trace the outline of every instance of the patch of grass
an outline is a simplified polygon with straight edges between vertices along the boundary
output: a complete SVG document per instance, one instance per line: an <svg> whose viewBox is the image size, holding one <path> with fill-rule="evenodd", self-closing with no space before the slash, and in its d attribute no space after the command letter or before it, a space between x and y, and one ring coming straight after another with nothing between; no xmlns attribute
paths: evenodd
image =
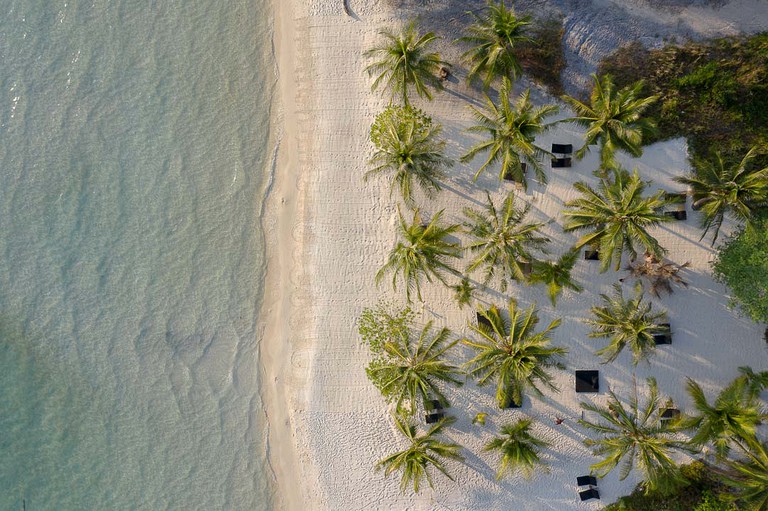
<svg viewBox="0 0 768 511"><path fill-rule="evenodd" d="M598 74L610 73L619 87L641 79L645 81L645 94L659 94L660 100L648 110L649 115L657 119L659 128L658 140L686 135L694 157L708 157L712 150L716 150L727 156L741 158L751 146L768 144L768 32L747 37L728 38L649 50L636 43L623 47L601 63Z"/></svg>
<svg viewBox="0 0 768 511"><path fill-rule="evenodd" d="M688 484L671 494L664 495L657 492L645 493L643 488L639 488L629 495L621 498L616 502L605 507L603 511L738 511L738 509L729 499L727 488L718 482L716 474L707 466L700 462L695 462L680 468Z"/></svg>
<svg viewBox="0 0 768 511"><path fill-rule="evenodd" d="M563 38L565 31L562 18L551 18L542 20L535 20L532 24L528 34L534 41L521 44L515 49L515 54L525 73L537 82L545 86L551 94L558 96L563 93L561 74L566 65L563 49Z"/></svg>

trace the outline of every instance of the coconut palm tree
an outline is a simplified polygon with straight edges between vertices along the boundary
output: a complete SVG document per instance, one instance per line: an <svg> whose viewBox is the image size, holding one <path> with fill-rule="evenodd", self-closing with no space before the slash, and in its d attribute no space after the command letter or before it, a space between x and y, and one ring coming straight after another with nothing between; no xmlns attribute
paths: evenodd
<svg viewBox="0 0 768 511"><path fill-rule="evenodd" d="M643 139L655 131L655 122L643 117L645 110L658 99L659 96L641 97L643 82L639 81L631 85L617 90L610 75L599 77L593 74L594 85L588 104L569 96L561 97L575 112L576 116L566 120L577 124L586 128L585 143L576 153L577 158L582 158L589 149L589 145L600 144L600 167L604 170L613 166L616 150L622 150L635 157L641 156Z"/></svg>
<svg viewBox="0 0 768 511"><path fill-rule="evenodd" d="M419 301L421 298L421 283L424 278L430 283L435 279L446 284L443 272L458 273L448 263L448 258L458 258L462 255L460 245L447 239L461 229L459 225L440 226L443 210L434 215L427 223L422 223L419 210L413 212L412 224L408 224L399 210L399 228L401 239L390 253L387 261L377 273L375 278L377 286L386 274L392 273L392 287L397 290L397 281L401 277L405 285L407 301L411 303L411 291L415 287Z"/></svg>
<svg viewBox="0 0 768 511"><path fill-rule="evenodd" d="M508 278L519 281L525 280L525 266L533 261L532 249L542 249L550 240L539 232L544 223L523 223L530 209L530 203L519 208L514 205L514 195L511 191L506 197L500 209L497 209L487 191L487 204L484 210L465 208L464 214L468 221L464 223L465 231L472 239L466 247L473 254L473 258L466 271L471 272L479 268L484 268L484 285L487 285L495 276L500 279L502 291L506 291Z"/></svg>
<svg viewBox="0 0 768 511"><path fill-rule="evenodd" d="M751 165L752 161L758 154L757 147L752 147L737 165L727 161L719 153L715 153L712 159L697 160L694 172L686 176L674 178L677 182L688 185L692 191L694 209L701 209L703 214L702 225L704 231L700 239L704 238L710 230L713 230L713 246L718 236L719 230L726 214L730 214L740 221L749 221L756 209L768 206L768 167L758 169Z"/></svg>
<svg viewBox="0 0 768 511"><path fill-rule="evenodd" d="M444 406L448 406L448 401L438 387L437 382L460 385L464 383L457 377L462 374L462 370L445 360L445 355L459 340L448 342L452 332L445 327L432 334L432 321L425 325L415 343L408 334L393 337L384 343L382 356L372 362L366 370L370 379L386 397L395 402L398 410L403 410L403 402L408 401L411 415L416 412L416 400L420 397L425 407L428 400L436 397Z"/></svg>
<svg viewBox="0 0 768 511"><path fill-rule="evenodd" d="M745 379L747 384L747 392L756 397L764 390L768 388L768 371L762 371L758 373L754 372L751 367L745 366L737 368L741 374L740 377Z"/></svg>
<svg viewBox="0 0 768 511"><path fill-rule="evenodd" d="M486 311L479 312L480 316L486 320L489 326L482 323L478 326L469 325L479 340L463 339L462 342L479 353L466 364L470 375L478 377L478 384L482 386L495 380L497 385L496 398L500 408L506 408L512 405L521 406L524 391L529 389L538 395L543 394L537 385L541 384L553 391L558 391L547 369L554 367L564 369L563 363L556 362L557 357L567 354L567 350L561 347L552 347L549 333L561 323L559 319L554 320L541 332L534 331L539 319L534 305L524 311L518 308L514 299L509 304L509 321L504 320L496 306L492 306Z"/></svg>
<svg viewBox="0 0 768 511"><path fill-rule="evenodd" d="M381 85L390 90L392 102L397 95L404 105L409 105L408 91L413 88L419 97L424 97L431 100L432 96L429 86L442 91L442 85L437 75L441 67L449 65L442 61L438 53L430 51L430 47L438 38L432 31L420 36L415 27L415 23L411 21L399 34L385 29L378 33L386 40L381 44L363 53L365 57L378 59L364 69L367 73L376 76L371 88L376 91Z"/></svg>
<svg viewBox="0 0 768 511"><path fill-rule="evenodd" d="M467 76L469 82L482 78L484 89L488 89L495 77L505 77L515 81L523 72L514 52L515 47L521 43L531 41L529 37L525 36L526 27L530 24L530 17L517 17L513 9L506 7L504 1L500 0L497 5L489 0L486 12L481 15L471 12L476 20L466 29L469 35L459 38L460 42L468 43L473 46L461 56L471 66Z"/></svg>
<svg viewBox="0 0 768 511"><path fill-rule="evenodd" d="M555 306L557 298L565 288L578 292L582 291L583 287L573 280L571 276L572 269L578 257L578 251L572 250L560 256L556 261L544 261L534 260L532 268L532 272L528 279L529 283L539 283L547 285L547 294L553 306Z"/></svg>
<svg viewBox="0 0 768 511"><path fill-rule="evenodd" d="M753 442L745 452L745 457L737 459L724 461L729 472L725 477L725 481L733 490L740 510L747 511L768 511L768 442Z"/></svg>
<svg viewBox="0 0 768 511"><path fill-rule="evenodd" d="M760 408L757 397L747 377L742 376L737 378L721 391L714 402L710 405L698 383L688 377L687 384L687 390L692 399L697 413L684 418L681 423L681 428L694 430L695 434L690 441L691 445L700 447L710 443L714 446L716 456L722 460L726 457L734 443L740 443L742 438L749 441L755 438L756 427L766 416Z"/></svg>
<svg viewBox="0 0 768 511"><path fill-rule="evenodd" d="M635 390L626 407L613 392L609 392L608 406L603 406L582 402L581 408L599 417L599 421L579 420L579 424L600 434L600 438L583 440L585 445L593 448L593 453L603 459L589 468L602 478L621 463L619 480L624 480L631 472L636 465L643 474L645 481L646 492L657 490L664 492L676 487L683 479L670 455L675 451L692 452L684 443L674 439L672 428L661 421L658 412L661 401L655 379L648 378L649 396L645 405L640 408Z"/></svg>
<svg viewBox="0 0 768 511"><path fill-rule="evenodd" d="M593 331L588 334L590 338L610 338L609 344L595 353L604 357L604 364L614 361L625 347L629 346L633 355L633 362L636 366L640 360L647 360L655 350L656 344L653 335L662 331L658 325L667 313L654 311L651 303L643 300L643 292L642 287L639 283L635 286L633 298L625 299L620 285L614 285L614 296L600 294L604 305L591 307L592 319L586 319L586 323L593 327Z"/></svg>
<svg viewBox="0 0 768 511"><path fill-rule="evenodd" d="M529 419L521 419L514 423L503 425L500 430L500 435L494 438L484 446L484 451L495 451L501 454L497 476L498 481L507 473L511 474L519 469L527 479L531 476L537 466L544 466L544 462L540 458L540 449L549 446L548 442L542 440L531 434L530 430L533 420Z"/></svg>
<svg viewBox="0 0 768 511"><path fill-rule="evenodd" d="M546 183L546 176L540 161L549 156L548 152L534 143L537 136L553 125L545 123L545 119L558 112L558 107L554 105L546 105L539 107L534 107L530 100L530 90L526 90L513 102L510 98L512 91L511 81L505 77L499 92L499 102L497 106L486 94L485 99L485 108L481 110L471 106L477 124L467 130L485 135L485 139L472 147L459 159L466 164L481 153L488 153L486 160L474 175L475 181L484 170L500 162L499 180L509 175L527 189L527 181L522 165L524 163L533 168L538 179Z"/></svg>
<svg viewBox="0 0 768 511"><path fill-rule="evenodd" d="M408 107L391 107L377 116L371 130L371 138L376 148L370 163L375 167L364 175L366 180L372 175L387 173L392 174L390 195L396 184L405 202L410 208L414 206L414 185L418 185L428 198L433 198L441 189L439 181L445 176L444 171L453 165L453 161L444 155L445 141L440 139L441 126L432 124L431 120L422 111Z"/></svg>
<svg viewBox="0 0 768 511"><path fill-rule="evenodd" d="M400 489L404 493L408 486L412 484L415 493L419 492L422 481L426 480L430 487L432 487L432 479L429 468L434 468L453 481L453 479L442 464L444 459L464 460L460 453L461 446L455 443L442 441L435 437L446 427L455 422L455 418L451 417L444 418L435 424L423 435L417 435L417 427L409 423L407 418L395 415L394 418L396 427L410 442L407 448L384 458L377 463L376 470L384 468L385 476L397 471L402 472Z"/></svg>
<svg viewBox="0 0 768 511"><path fill-rule="evenodd" d="M647 184L640 179L636 169L631 174L623 169L617 168L612 170L612 179L608 177L602 178L597 190L583 182L574 183L574 188L582 194L580 198L567 202L566 206L573 209L563 211L566 220L564 227L565 232L587 230L591 231L577 240L575 249L587 246L598 248L602 271L606 271L613 262L615 270L620 269L622 254L627 251L633 260L637 255L639 248L660 258L664 255L665 251L654 237L649 234L648 229L671 219L660 211L668 202L661 191L651 196L643 196Z"/></svg>
<svg viewBox="0 0 768 511"><path fill-rule="evenodd" d="M659 298L661 290L669 294L673 293L672 282L687 288L687 284L679 274L680 270L689 267L690 261L680 265L667 261L661 260L650 253L646 253L642 262L632 263L624 268L630 272L630 276L640 281L647 280L649 285L649 293L655 297Z"/></svg>

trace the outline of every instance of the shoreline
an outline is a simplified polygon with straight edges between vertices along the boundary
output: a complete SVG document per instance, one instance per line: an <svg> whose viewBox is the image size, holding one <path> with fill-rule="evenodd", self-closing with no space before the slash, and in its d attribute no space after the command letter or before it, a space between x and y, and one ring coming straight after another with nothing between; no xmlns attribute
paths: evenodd
<svg viewBox="0 0 768 511"><path fill-rule="evenodd" d="M473 455L503 419L493 403L492 392L470 384L448 394L460 419L448 436L466 446L473 457L468 465L448 463L455 484L437 475L434 488L415 496L400 494L398 480L373 471L373 463L400 445L382 399L363 371L369 354L357 339L355 322L362 307L374 305L379 297L399 302L403 297L385 283L377 290L372 279L395 239L393 227L397 212L385 178L361 182L369 153L368 130L374 115L387 105L384 97L369 90L370 82L363 72L362 51L376 41L378 28L395 25L414 12L350 1L351 17L344 14L342 0L273 2L275 56L279 74L276 92L278 145L276 166L263 220L267 247L267 267L260 319L263 398L268 421L268 457L275 480L275 509L290 511L352 509L466 510L515 508L528 511L579 508L569 480L594 460L581 443L584 433L573 426L579 409L568 370L556 374L562 394L526 401L523 413L538 419L537 431L555 447L547 456L553 473L536 475L533 481L495 481L494 458ZM723 348L696 338L694 325L713 322L700 311L718 312L710 332L723 336L738 330L734 343L758 330L724 309L723 289L704 276L712 250L699 244L695 220L667 228L661 236L678 263L693 259L690 287L662 300L679 332L674 350L661 352L650 368L638 367L637 381L668 366L659 379L660 389L685 405L680 378L687 374L705 383L710 390L733 375L711 374L712 364L690 359L691 353L711 361ZM617 276L600 273L582 262L575 276L595 287L578 296L564 297L553 311L540 288L512 288L524 305L538 301L544 323L556 316L565 318L555 344L570 346L569 371L598 365L584 327L576 321ZM465 103L477 94L458 81L432 102L417 104L443 126L452 159L473 141L463 130L472 122ZM476 207L485 200L484 189L489 189L495 200L507 191L490 173L471 184L472 168L456 164L437 203L424 203L430 214L444 207L451 221L460 220L462 206ZM535 221L556 218L563 201L573 198L572 182L589 177L586 169L597 160L592 153L568 175L548 170L551 182L545 187L534 186L525 199L533 204ZM644 176L652 176L659 186L675 186L668 171L684 172L687 167L685 144L677 140L649 147L641 160L625 159L630 168L639 165ZM413 304L421 319L448 326L462 336L472 310L455 306L449 290L428 285L424 305ZM625 356L614 367L599 366L605 387L623 395L630 391ZM632 489L634 476L621 483L614 473L601 482L605 504ZM764 349L750 346L722 356L735 372L736 360L765 361ZM563 124L542 138L542 146L552 141L579 143L580 131ZM549 233L556 251L571 244L574 237L554 229ZM470 425L468 416L487 411L490 425L482 430ZM500 293L482 292L479 302L503 304ZM566 416L565 426L553 426L552 416ZM537 102L553 100L536 90Z"/></svg>

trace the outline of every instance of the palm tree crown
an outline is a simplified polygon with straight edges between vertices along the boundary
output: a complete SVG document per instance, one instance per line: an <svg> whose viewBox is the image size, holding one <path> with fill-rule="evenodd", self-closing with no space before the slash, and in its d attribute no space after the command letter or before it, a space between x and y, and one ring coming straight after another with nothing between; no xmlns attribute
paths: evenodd
<svg viewBox="0 0 768 511"><path fill-rule="evenodd" d="M455 443L441 441L435 437L447 426L456 421L451 417L442 419L434 425L423 435L417 435L417 427L409 423L406 418L396 415L394 418L397 429L407 438L410 444L405 450L397 452L379 461L376 466L377 470L384 468L386 477L396 471L401 471L401 491L405 492L407 487L412 483L414 492L419 493L421 482L426 479L427 483L432 487L432 478L428 468L433 467L452 480L453 479L443 465L443 459L463 460L460 452L461 446Z"/></svg>
<svg viewBox="0 0 768 511"><path fill-rule="evenodd" d="M642 139L655 131L655 123L642 116L645 110L658 99L658 96L640 97L643 81L617 90L610 75L598 76L593 74L594 85L588 105L568 96L561 97L575 112L577 116L567 120L587 128L584 145L576 153L577 158L582 158L590 145L600 144L601 169L612 168L616 151L623 150L635 157L642 155Z"/></svg>
<svg viewBox="0 0 768 511"><path fill-rule="evenodd" d="M519 43L531 40L524 35L526 27L530 24L530 17L517 17L512 8L506 8L504 1L500 0L498 5L489 1L487 12L480 16L474 13L475 21L467 29L468 35L460 38L459 41L471 44L472 48L465 52L462 56L471 66L466 79L471 82L478 78L482 78L485 89L489 88L491 83L495 77L505 77L515 81L522 73L521 67L514 53L514 49Z"/></svg>
<svg viewBox="0 0 768 511"><path fill-rule="evenodd" d="M725 479L726 483L734 489L741 511L768 511L768 442L753 442L745 452L744 458L726 462L726 467L730 469L730 473Z"/></svg>
<svg viewBox="0 0 768 511"><path fill-rule="evenodd" d="M535 305L524 311L518 308L515 301L511 300L509 304L509 321L504 321L496 305L479 314L489 322L490 327L482 323L478 326L469 325L480 340L462 339L464 343L479 353L466 364L470 369L470 374L478 377L478 385L484 385L493 380L497 382L496 398L500 408L505 408L512 404L521 406L524 389L530 389L540 396L539 383L554 391L558 391L546 369L553 367L564 368L561 363L556 362L556 357L567 354L567 350L561 347L550 347L551 340L549 333L561 323L559 319L553 320L542 332L533 332L539 320Z"/></svg>
<svg viewBox="0 0 768 511"><path fill-rule="evenodd" d="M585 445L593 448L594 454L605 458L589 468L603 477L621 463L620 480L625 480L636 464L644 474L646 482L646 491L659 490L663 492L676 486L681 480L681 476L670 454L676 450L691 452L689 448L683 443L673 439L671 429L659 420L658 411L661 402L655 379L649 377L648 382L650 394L646 405L640 409L636 393L631 398L627 407L610 391L607 407L581 402L582 408L599 416L599 422L579 421L581 425L600 434L601 438L584 440Z"/></svg>
<svg viewBox="0 0 768 511"><path fill-rule="evenodd" d="M447 263L448 258L460 258L461 250L458 244L450 241L447 238L461 229L459 225L440 226L440 222L443 212L442 210L433 216L428 223L422 224L418 210L413 213L413 221L409 226L399 211L399 229L402 240L398 242L391 252L386 263L376 274L376 280L377 286L386 273L393 273L392 282L393 288L397 290L397 281L400 275L405 284L407 301L411 302L411 292L414 287L421 301L421 282L423 278L431 283L433 278L445 284L444 270L454 274L456 270Z"/></svg>
<svg viewBox="0 0 768 511"><path fill-rule="evenodd" d="M477 123L467 130L485 135L485 139L474 146L460 158L462 162L467 163L480 153L488 153L486 160L475 174L474 179L490 166L500 162L500 181L507 175L527 188L527 180L522 167L524 162L533 168L539 181L547 182L540 160L544 159L550 154L534 143L536 137L553 125L546 124L545 119L558 112L558 107L554 105L546 105L539 107L534 107L530 100L530 89L523 92L513 103L510 99L513 86L508 78L504 78L499 93L499 103L498 107L486 94L485 99L486 105L484 111L471 106Z"/></svg>
<svg viewBox="0 0 768 511"><path fill-rule="evenodd" d="M626 346L630 347L635 365L641 360L646 360L655 350L654 334L661 332L658 322L665 316L665 312L653 312L651 303L643 300L643 290L639 283L635 287L633 298L625 299L619 285L614 286L614 296L600 295L603 301L603 306L593 306L591 310L593 318L585 321L594 328L588 337L597 338L609 338L611 342L607 346L597 351L598 355L605 357L604 363L612 362Z"/></svg>
<svg viewBox="0 0 768 511"><path fill-rule="evenodd" d="M749 221L756 209L768 206L768 167L760 169L753 168L751 162L757 155L757 147L752 147L738 164L730 164L717 152L711 160L698 161L694 173L684 177L677 177L675 181L689 186L693 192L693 209L701 209L703 214L702 225L703 231L702 240L712 228L714 245L726 213L730 213L740 221Z"/></svg>
<svg viewBox="0 0 768 511"><path fill-rule="evenodd" d="M397 336L386 341L383 346L383 356L373 361L366 370L370 378L383 394L395 402L398 410L402 410L403 401L409 401L411 414L415 413L417 397L421 397L424 404L433 396L437 397L445 407L448 403L436 382L452 383L460 386L463 382L457 378L463 372L457 367L452 365L444 359L445 355L458 341L447 342L452 332L447 328L442 328L435 334L431 333L432 321L424 327L415 343L408 334Z"/></svg>
<svg viewBox="0 0 768 511"><path fill-rule="evenodd" d="M692 379L687 379L687 390L693 401L697 414L685 418L681 424L683 428L696 430L691 440L692 445L700 447L709 443L713 444L716 455L720 458L725 458L728 454L732 445L740 439L751 441L755 438L756 427L765 417L759 406L754 388L747 376L740 376L733 381L718 395L713 404L709 404L701 387Z"/></svg>
<svg viewBox="0 0 768 511"><path fill-rule="evenodd" d="M422 111L407 107L391 107L377 116L371 130L371 139L377 148L370 162L375 167L365 174L365 178L378 173L393 173L390 191L397 185L407 206L413 206L415 202L413 197L415 184L419 186L430 199L442 189L438 181L444 177L444 170L452 166L453 162L444 155L445 142L439 138L442 126L432 124L431 120Z"/></svg>
<svg viewBox="0 0 768 511"><path fill-rule="evenodd" d="M537 466L543 466L544 462L540 458L540 449L548 446L549 444L531 434L530 430L532 423L532 419L521 419L514 423L503 425L500 430L501 434L493 439L485 445L484 450L489 451L497 451L501 453L501 458L497 475L497 480L502 478L507 473L511 473L519 469L525 477L530 477Z"/></svg>
<svg viewBox="0 0 768 511"><path fill-rule="evenodd" d="M555 261L542 261L536 260L533 262L532 273L529 278L529 282L546 284L548 296L553 306L556 304L557 297L562 293L563 289L567 288L580 293L584 288L571 278L571 272L578 257L578 251L572 250L563 255Z"/></svg>
<svg viewBox="0 0 768 511"><path fill-rule="evenodd" d="M521 208L516 208L514 202L514 194L510 192L505 199L500 209L496 208L487 191L487 207L482 211L466 208L464 214L468 220L465 224L465 230L473 240L466 246L475 257L467 268L469 272L484 266L484 284L486 285L497 275L501 280L501 288L504 292L507 287L507 278L514 280L525 280L523 264L530 263L533 259L530 249L541 248L549 242L548 238L540 234L540 228L545 224L539 223L522 223L530 209L529 203Z"/></svg>
<svg viewBox="0 0 768 511"><path fill-rule="evenodd" d="M589 229L590 231L577 240L576 249L586 245L598 248L601 262L601 271L606 271L613 261L615 270L620 269L622 253L629 252L633 260L638 254L638 244L645 251L651 253L660 258L665 252L656 239L648 233L648 228L672 219L659 211L668 203L661 190L652 196L642 196L647 184L641 180L636 170L631 174L624 169L616 168L611 173L613 178L602 178L597 191L584 182L575 182L574 187L583 197L567 202L566 206L572 209L562 212L567 219L564 228L566 232Z"/></svg>
<svg viewBox="0 0 768 511"><path fill-rule="evenodd" d="M373 91L383 85L391 91L391 101L398 95L405 106L409 104L408 92L412 87L419 96L432 100L432 95L427 86L431 86L438 90L442 90L442 85L437 75L439 67L449 65L441 59L438 53L429 51L429 47L438 38L432 31L421 36L417 33L414 22L410 22L399 34L388 30L379 31L385 40L383 44L366 51L364 55L370 58L378 58L375 62L364 68L369 75L377 75L372 86Z"/></svg>

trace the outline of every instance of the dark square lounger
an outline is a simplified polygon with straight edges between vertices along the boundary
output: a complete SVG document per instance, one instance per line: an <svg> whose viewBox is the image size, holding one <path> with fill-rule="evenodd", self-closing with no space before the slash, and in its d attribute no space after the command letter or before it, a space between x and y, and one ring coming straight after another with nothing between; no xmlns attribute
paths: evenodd
<svg viewBox="0 0 768 511"><path fill-rule="evenodd" d="M427 424L432 424L437 423L440 419L444 418L444 414L441 412L433 412L435 413L430 413L425 416L425 420Z"/></svg>
<svg viewBox="0 0 768 511"><path fill-rule="evenodd" d="M591 260L595 261L599 260L599 254L598 250L592 249L586 249L584 253L585 260Z"/></svg>
<svg viewBox="0 0 768 511"><path fill-rule="evenodd" d="M653 335L654 339L656 345L665 344L672 344L672 336L670 324L666 323L657 325L660 327L661 331Z"/></svg>
<svg viewBox="0 0 768 511"><path fill-rule="evenodd" d="M551 163L552 168L567 168L572 166L572 159L569 157L562 158L552 158Z"/></svg>
<svg viewBox="0 0 768 511"><path fill-rule="evenodd" d="M599 371L595 370L575 370L576 393L594 393L599 392Z"/></svg>
<svg viewBox="0 0 768 511"><path fill-rule="evenodd" d="M596 477L589 475L585 476L581 476L577 477L577 485L580 486L597 486L597 481Z"/></svg>
<svg viewBox="0 0 768 511"><path fill-rule="evenodd" d="M584 491L579 491L579 496L581 501L584 501L592 499L600 499L599 493L597 489L592 488Z"/></svg>
<svg viewBox="0 0 768 511"><path fill-rule="evenodd" d="M551 152L558 154L572 154L573 150L572 144L557 144L553 143Z"/></svg>
<svg viewBox="0 0 768 511"><path fill-rule="evenodd" d="M442 409L443 407L439 399L431 399L426 402L426 407L428 411L438 411Z"/></svg>
<svg viewBox="0 0 768 511"><path fill-rule="evenodd" d="M484 326L488 328L488 329L492 329L492 325L490 321L484 316L479 312L476 313L477 323L478 327Z"/></svg>
<svg viewBox="0 0 768 511"><path fill-rule="evenodd" d="M662 423L668 422L680 416L680 411L675 408L663 408L661 411L660 419Z"/></svg>

